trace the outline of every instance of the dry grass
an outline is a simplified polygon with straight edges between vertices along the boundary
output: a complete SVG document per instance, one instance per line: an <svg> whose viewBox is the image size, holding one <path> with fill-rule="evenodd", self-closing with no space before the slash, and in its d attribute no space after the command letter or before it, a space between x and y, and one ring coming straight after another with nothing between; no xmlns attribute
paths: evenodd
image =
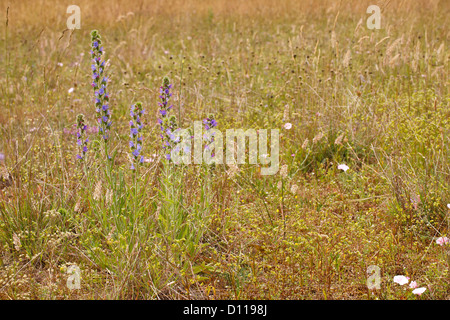
<svg viewBox="0 0 450 320"><path fill-rule="evenodd" d="M336 299L450 299L448 247L437 246L435 239L449 233L450 173L449 129L449 29L445 27L450 6L444 1L298 1L294 0L136 1L77 1L81 9L81 30L65 30L69 1L22 0L0 2L3 27L8 6L8 28L2 27L1 60L0 152L6 155L6 166L12 177L7 187L0 179L0 299ZM63 132L71 128L78 113L85 113L90 124L94 123L89 55L91 29L101 32L107 57L114 127L113 147L117 150L116 167L128 183L127 145L129 105L140 99L146 108L145 155L160 152L156 125L158 91L162 78L169 75L174 86L174 106L182 128L214 112L220 128L280 128L280 162L288 168L286 176L262 177L257 166L219 167L214 170L211 220L196 247L187 253L184 241L172 242L157 232L155 224L162 205L158 196L160 168L156 163L144 165L143 214L140 221L147 231L135 234L133 225L116 220L110 211L111 200L101 174L90 186L84 185L84 174L75 161L75 138ZM184 178L186 203L194 205L201 200L199 167L191 167ZM428 289L420 298L392 282L393 275L404 274ZM366 29L366 7L377 3L382 9L382 30ZM369 291L366 286L367 266L381 266L381 290ZM81 290L67 289L67 267L76 263L82 270ZM345 163L351 168L345 173L337 169L338 163ZM116 193L113 199L126 199L130 195ZM282 129L285 122L294 124L291 130ZM91 199L97 186L97 199Z"/></svg>

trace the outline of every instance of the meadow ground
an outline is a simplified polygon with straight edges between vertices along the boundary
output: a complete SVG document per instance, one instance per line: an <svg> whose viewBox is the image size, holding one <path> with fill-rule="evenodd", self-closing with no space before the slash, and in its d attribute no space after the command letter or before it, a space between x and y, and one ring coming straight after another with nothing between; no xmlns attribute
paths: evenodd
<svg viewBox="0 0 450 320"><path fill-rule="evenodd" d="M335 1L257 0L76 1L81 10L81 29L66 31L67 8L74 1L6 0L1 2L0 189L0 299L450 299L450 244L446 241L450 224L450 126L448 1ZM280 129L280 171L274 175L261 175L261 165L198 165L174 166L161 159L159 117L160 87L165 76L171 80L173 110L179 127L185 128L213 113L220 131L232 128ZM88 129L88 150L82 162L75 157L80 152L75 133L78 113L93 132L97 126L90 53L92 29L99 31L105 54L111 126L107 147L114 160L106 160L103 139ZM134 171L130 170L130 106L140 100L144 106L141 153L146 161ZM368 30L366 8L373 4L381 7L381 29ZM402 274L426 290L420 295L407 284L401 285L392 280ZM380 288L369 290L366 280L375 278L378 269L368 270L369 266L379 266ZM344 163L349 170L337 168Z"/></svg>

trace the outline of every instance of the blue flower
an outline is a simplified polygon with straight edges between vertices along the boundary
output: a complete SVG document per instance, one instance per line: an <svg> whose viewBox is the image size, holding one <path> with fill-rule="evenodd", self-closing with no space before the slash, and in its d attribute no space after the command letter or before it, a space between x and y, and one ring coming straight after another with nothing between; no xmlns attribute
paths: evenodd
<svg viewBox="0 0 450 320"><path fill-rule="evenodd" d="M99 136L102 137L105 143L105 155L109 157L106 152L106 144L109 139L109 131L112 125L110 108L108 104L109 98L107 91L108 76L104 74L105 61L102 59L103 51L102 41L98 31L94 30L91 33L91 50L90 52L92 60L92 66L91 64L93 83L92 81L92 86L94 89L94 93L95 109L97 113L98 131Z"/></svg>
<svg viewBox="0 0 450 320"><path fill-rule="evenodd" d="M173 150L178 150L176 145L180 142L180 137L176 137L174 133L177 129L177 123L176 119L174 115L170 115L169 111L172 109L173 105L168 106L172 95L170 92L172 86L169 79L166 76L163 80L162 86L160 88L160 93L159 98L161 99L159 103L159 112L160 116L157 121L160 126L161 132L160 136L162 141L162 147L165 151L166 155L165 156L167 160L170 160L170 152Z"/></svg>
<svg viewBox="0 0 450 320"><path fill-rule="evenodd" d="M83 114L79 114L77 117L77 135L76 133L77 139L77 143L80 153L76 155L77 160L81 160L85 157L84 156L88 151L88 144L89 140L88 137L84 138L86 134L87 126L85 123L84 116Z"/></svg>
<svg viewBox="0 0 450 320"><path fill-rule="evenodd" d="M131 120L129 121L130 127L130 133L131 141L129 141L130 150L132 157L132 163L131 167L133 171L137 167L135 166L143 163L143 155L138 159L142 149L142 136L139 134L143 126L141 123L141 120L138 114L141 114L142 108L142 102L137 102L136 104L131 106L130 110L130 114Z"/></svg>
<svg viewBox="0 0 450 320"><path fill-rule="evenodd" d="M215 120L213 115L209 115L208 117L203 120L204 125L205 123L205 128L206 132L203 136L204 140L208 143L205 145L205 149L209 150L210 149L210 145L214 142L214 132L210 132L211 129L217 126L217 121ZM212 157L214 156L212 153Z"/></svg>

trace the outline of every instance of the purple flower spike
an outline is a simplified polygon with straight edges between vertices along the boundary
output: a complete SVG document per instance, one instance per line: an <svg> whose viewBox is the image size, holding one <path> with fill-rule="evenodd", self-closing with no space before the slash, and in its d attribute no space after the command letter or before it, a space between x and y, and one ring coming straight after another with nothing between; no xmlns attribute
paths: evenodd
<svg viewBox="0 0 450 320"><path fill-rule="evenodd" d="M77 138L77 144L80 152L81 153L76 155L77 160L83 160L83 159L85 155L88 151L88 144L89 140L86 136L86 139L85 137L87 129L87 125L85 125L84 115L80 114L77 117L77 125L76 123L77 130L76 134Z"/></svg>
<svg viewBox="0 0 450 320"><path fill-rule="evenodd" d="M96 131L104 141L106 151L106 145L109 140L109 131L112 125L110 108L108 104L109 98L107 91L108 78L104 71L105 65L106 65L104 60L102 60L103 50L102 41L98 31L94 30L91 33L91 50L92 66L91 64L93 82L92 86L94 89L94 99L97 113L98 113L97 119L98 125ZM109 156L105 153L106 157Z"/></svg>
<svg viewBox="0 0 450 320"><path fill-rule="evenodd" d="M207 143L205 146L205 149L209 150L210 149L210 145L213 144L214 140L214 132L210 132L210 128L211 129L217 126L217 122L214 118L213 115L209 115L208 117L203 120L204 125L205 123L205 128L206 132L203 137L204 139ZM213 154L212 152L211 157L214 157L214 153Z"/></svg>
<svg viewBox="0 0 450 320"><path fill-rule="evenodd" d="M129 141L130 152L132 157L131 158L131 169L134 170L139 165L143 163L143 156L140 155L142 148L142 137L140 134L140 130L143 126L140 121L142 120L136 115L141 114L142 108L142 102L137 102L136 104L131 106L130 110L130 114L131 120L129 121L130 127L130 135L131 141Z"/></svg>

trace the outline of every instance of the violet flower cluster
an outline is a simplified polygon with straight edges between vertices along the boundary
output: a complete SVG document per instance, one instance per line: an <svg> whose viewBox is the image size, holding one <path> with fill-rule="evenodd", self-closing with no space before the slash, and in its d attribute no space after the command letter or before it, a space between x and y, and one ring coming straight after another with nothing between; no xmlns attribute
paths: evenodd
<svg viewBox="0 0 450 320"><path fill-rule="evenodd" d="M212 114L211 113L208 117L203 120L203 125L204 123L206 132L203 137L206 142L205 149L209 149L209 147L214 141L214 132L209 131L217 126L217 122ZM214 157L214 153L212 153L211 156Z"/></svg>
<svg viewBox="0 0 450 320"><path fill-rule="evenodd" d="M173 105L168 106L170 98L171 98L172 94L170 92L170 88L171 90L172 86L168 77L164 77L162 86L160 88L160 94L159 98L162 100L158 104L160 108L159 112L160 112L162 118L158 120L159 123L162 124L162 119L163 119L167 116L170 109L172 109Z"/></svg>
<svg viewBox="0 0 450 320"><path fill-rule="evenodd" d="M170 108L172 110L173 105L168 106L171 96L170 90L172 87L168 78L166 76L163 80L163 84L160 88L160 96L161 102L158 103L160 108L159 110L160 116L158 122L160 125L161 132L160 136L162 140L162 146L164 150L165 158L169 161L171 158L171 153L181 139L173 134L178 130L176 117L173 115L169 115Z"/></svg>
<svg viewBox="0 0 450 320"><path fill-rule="evenodd" d="M88 150L88 147L87 147L89 140L86 136L87 125L85 123L84 115L80 113L77 117L77 144L80 151L80 153L76 155L77 159L82 160L84 159L86 154Z"/></svg>
<svg viewBox="0 0 450 320"><path fill-rule="evenodd" d="M137 102L136 104L131 106L130 113L131 119L129 123L130 125L130 140L129 142L131 158L131 170L135 170L137 165L144 163L144 158L141 154L142 146L142 138L141 131L143 127L141 120L141 118L144 114L144 110L141 102Z"/></svg>
<svg viewBox="0 0 450 320"><path fill-rule="evenodd" d="M92 58L93 64L91 65L93 82L91 84L94 90L96 111L98 115L97 119L99 126L98 132L102 137L105 143L109 140L109 131L112 124L110 120L111 115L108 104L109 100L109 96L107 92L107 86L108 78L104 75L105 61L102 60L103 48L101 45L101 38L96 29L91 32L92 46L91 44L92 49L90 52Z"/></svg>

